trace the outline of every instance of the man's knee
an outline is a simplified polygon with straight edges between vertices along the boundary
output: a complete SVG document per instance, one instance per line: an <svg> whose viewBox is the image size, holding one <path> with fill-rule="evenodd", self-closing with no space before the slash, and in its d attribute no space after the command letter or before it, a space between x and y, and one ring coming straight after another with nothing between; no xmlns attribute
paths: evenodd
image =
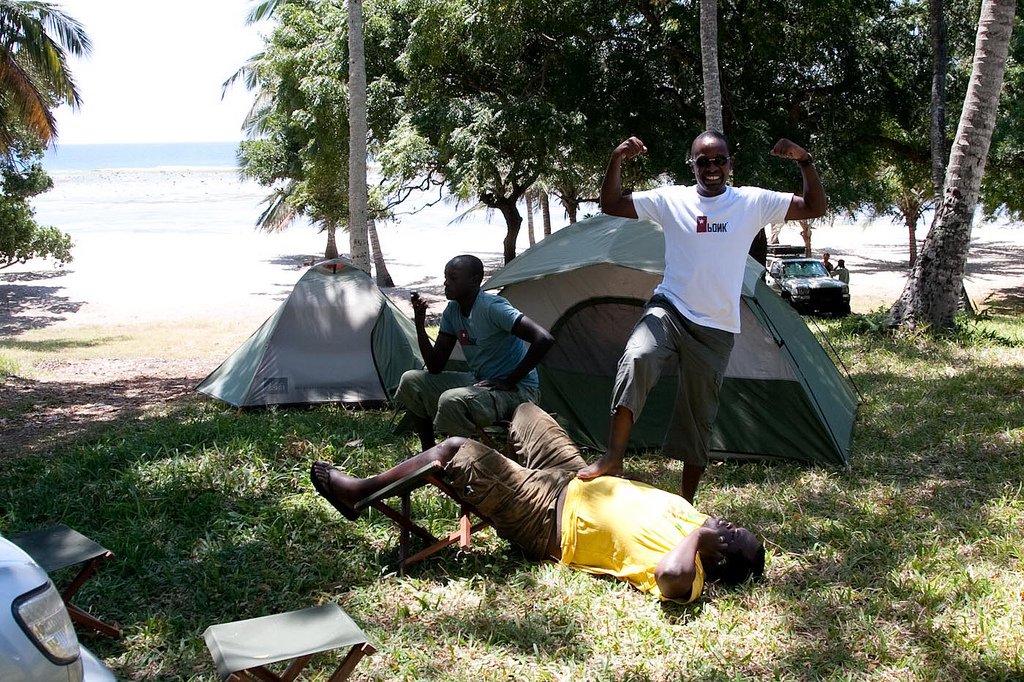
<svg viewBox="0 0 1024 682"><path fill-rule="evenodd" d="M516 430L524 425L549 417L548 413L533 402L523 402L515 407L511 420L513 430Z"/></svg>
<svg viewBox="0 0 1024 682"><path fill-rule="evenodd" d="M466 436L472 435L477 429L490 425L495 419L487 419L487 415L482 414L473 391L461 388L444 391L439 398L434 422L435 428L444 433Z"/></svg>
<svg viewBox="0 0 1024 682"><path fill-rule="evenodd" d="M447 464L467 441L466 437L458 436L453 436L447 438L436 446L438 456L436 460L443 464Z"/></svg>
<svg viewBox="0 0 1024 682"><path fill-rule="evenodd" d="M426 370L407 370L401 377L398 387L395 392L395 399L405 407L419 416L423 416L422 397L424 376L429 374Z"/></svg>

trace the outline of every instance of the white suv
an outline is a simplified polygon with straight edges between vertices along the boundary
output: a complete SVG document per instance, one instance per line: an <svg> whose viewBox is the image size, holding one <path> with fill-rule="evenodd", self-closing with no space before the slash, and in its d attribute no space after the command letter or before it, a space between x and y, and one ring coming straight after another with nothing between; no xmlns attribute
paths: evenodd
<svg viewBox="0 0 1024 682"><path fill-rule="evenodd" d="M28 554L0 535L0 679L4 682L110 682L115 680L111 671L86 648L80 645L63 600L45 571Z"/></svg>

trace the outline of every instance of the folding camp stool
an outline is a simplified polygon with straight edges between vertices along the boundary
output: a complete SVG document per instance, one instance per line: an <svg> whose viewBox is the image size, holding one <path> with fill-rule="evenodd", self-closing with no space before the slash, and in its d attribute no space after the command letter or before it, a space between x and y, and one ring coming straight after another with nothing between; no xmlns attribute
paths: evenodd
<svg viewBox="0 0 1024 682"><path fill-rule="evenodd" d="M348 652L329 680L335 682L346 680L363 657L377 652L363 632L340 606L333 602L321 606L211 626L205 630L203 637L216 665L220 679L225 681L264 680L275 682L290 682L295 680L315 654L334 649L348 648ZM291 660L284 672L278 675L264 666Z"/></svg>
<svg viewBox="0 0 1024 682"><path fill-rule="evenodd" d="M490 525L484 516L472 505L461 499L459 494L443 477L443 466L437 462L431 462L396 482L359 502L355 508L360 509L371 507L378 510L398 525L400 529L398 571L403 574L406 568L428 557L457 542L462 549L469 549L471 534ZM411 518L411 491L427 484L432 485L460 505L460 515L458 529L439 539ZM427 543L427 547L410 555L410 539L413 534ZM396 497L400 497L400 508L396 509L384 501ZM480 520L472 523L471 514Z"/></svg>
<svg viewBox="0 0 1024 682"><path fill-rule="evenodd" d="M27 553L48 573L71 566L82 565L78 573L63 590L61 594L72 620L78 624L114 638L120 638L121 632L118 627L104 622L71 603L71 599L88 579L94 574L102 562L113 557L112 552L80 533L63 524L15 535L9 539Z"/></svg>

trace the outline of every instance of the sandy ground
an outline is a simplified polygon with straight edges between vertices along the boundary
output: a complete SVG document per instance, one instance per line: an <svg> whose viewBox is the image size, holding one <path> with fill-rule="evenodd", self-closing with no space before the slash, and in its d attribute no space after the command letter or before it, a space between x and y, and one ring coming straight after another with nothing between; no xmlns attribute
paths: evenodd
<svg viewBox="0 0 1024 682"><path fill-rule="evenodd" d="M136 324L180 320L240 320L257 324L277 309L309 263L321 255L325 237L306 225L281 233L217 233L117 232L77 240L73 262L61 268L39 260L0 271L0 336L16 335L29 329ZM490 271L500 268L503 227L497 219L470 225L382 225L379 236L396 288L385 291L411 315L407 294L416 289L441 303L441 272L447 259L463 251L481 256ZM843 257L851 273L852 306L855 312L868 312L895 301L906 280L909 248L902 228L880 221L865 225L835 224L815 228L813 242L815 256L828 249L834 262ZM1024 294L1024 228L983 224L974 229L965 285L973 300L982 307L998 302L999 298ZM800 243L797 228L785 227L780 242ZM347 235L341 234L339 248L347 251ZM522 234L519 251L529 246Z"/></svg>

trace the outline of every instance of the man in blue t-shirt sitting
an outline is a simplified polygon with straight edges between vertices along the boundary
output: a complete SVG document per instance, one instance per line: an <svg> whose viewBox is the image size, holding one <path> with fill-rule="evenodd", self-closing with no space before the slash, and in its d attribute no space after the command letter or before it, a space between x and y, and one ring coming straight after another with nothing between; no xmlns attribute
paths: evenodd
<svg viewBox="0 0 1024 682"><path fill-rule="evenodd" d="M515 408L523 402L539 400L539 378L535 368L554 342L550 333L524 315L502 297L482 291L483 264L476 256L460 254L445 265L444 292L449 302L442 314L437 339L432 343L425 330L427 303L414 292L411 297L419 347L427 369L406 371L394 396L410 412L424 451L436 444L435 430L452 436L471 436L497 421L510 418ZM471 372L442 372L457 342L460 345Z"/></svg>

